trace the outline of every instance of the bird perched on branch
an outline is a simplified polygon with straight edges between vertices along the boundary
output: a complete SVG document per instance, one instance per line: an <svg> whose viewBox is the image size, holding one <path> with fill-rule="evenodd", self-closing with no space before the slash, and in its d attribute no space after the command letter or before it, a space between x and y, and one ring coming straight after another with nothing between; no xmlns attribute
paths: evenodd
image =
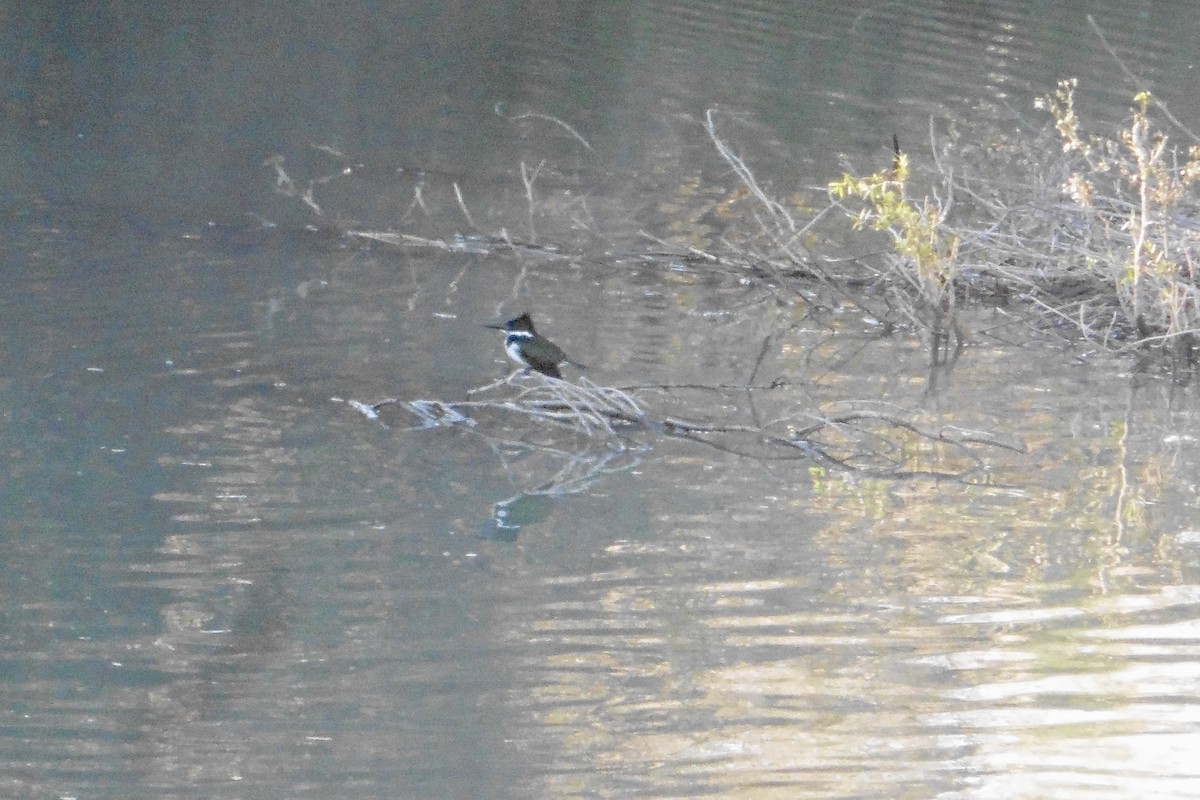
<svg viewBox="0 0 1200 800"><path fill-rule="evenodd" d="M505 350L510 359L523 366L553 378L561 379L562 375L559 367L568 362L581 369L585 366L569 359L561 348L537 332L529 313L525 313L502 324L489 324L484 327L505 331Z"/></svg>

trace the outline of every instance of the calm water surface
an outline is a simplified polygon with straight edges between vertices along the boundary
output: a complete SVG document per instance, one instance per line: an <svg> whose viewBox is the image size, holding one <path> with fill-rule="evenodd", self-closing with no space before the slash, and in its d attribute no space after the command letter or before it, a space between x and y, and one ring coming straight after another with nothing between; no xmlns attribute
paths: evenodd
<svg viewBox="0 0 1200 800"><path fill-rule="evenodd" d="M3 200L5 291L0 295L4 556L0 569L0 795L20 798L379 797L1197 797L1200 737L1200 553L1197 389L1072 345L1031 336L1017 309L971 314L969 347L953 370L931 372L923 343L825 298L779 304L764 283L645 253L716 240L733 183L701 130L704 108L719 106L764 178L781 186L822 183L840 158L885 164L891 131L923 142L931 115L959 116L982 101L1021 113L1060 76L1106 77L1085 90L1098 119L1120 120L1130 92L1075 6L1035 17L1022 5L926 4L801 13L770 5L627 6L610 19L567 6L475 6L336 20L269 6L252 13L94 20L12 13L3 111L11 122ZM599 384L782 384L755 394L645 391L638 396L660 413L743 422L835 410L848 400L942 425L988 430L1021 441L1029 451L982 450L988 469L974 484L849 476L804 461L769 463L644 433L611 450L507 416L422 431L398 406L373 422L347 403L387 398L456 400L507 371L496 334L479 326L527 308ZM1117 50L1165 97L1185 93L1197 23L1144 7L1096 10ZM325 234L332 218L450 244L396 247ZM274 154L317 206L275 193ZM570 257L471 238L502 229L519 240L555 246ZM564 475L579 479L570 495L538 492ZM532 213L520 178L539 171Z"/></svg>

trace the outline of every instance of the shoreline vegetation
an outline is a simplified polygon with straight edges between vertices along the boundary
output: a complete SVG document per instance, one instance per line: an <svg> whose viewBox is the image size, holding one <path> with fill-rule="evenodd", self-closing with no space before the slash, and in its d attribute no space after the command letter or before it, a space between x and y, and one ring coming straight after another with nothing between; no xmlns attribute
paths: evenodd
<svg viewBox="0 0 1200 800"><path fill-rule="evenodd" d="M884 334L905 329L928 340L931 366L952 364L968 342L958 314L967 307L996 307L1043 334L1063 335L1103 350L1131 353L1185 381L1195 372L1200 344L1200 208L1194 188L1200 179L1200 144L1180 149L1156 122L1160 115L1192 141L1199 141L1145 90L1134 95L1127 122L1110 137L1086 132L1075 105L1076 80L1065 80L1034 104L1045 117L1041 130L1006 133L966 120L950 124L939 134L931 123L930 160L919 168L930 188L917 189L913 153L893 137L893 156L887 168L863 175L849 169L808 198L775 198L720 130L722 114L710 108L703 123L714 148L737 180L728 204L738 206L742 218L710 248L681 247L644 233L665 250L641 254L764 283L784 303L804 303L822 289L877 319ZM764 461L806 459L816 469L892 478L917 477L976 481L988 469L974 448L1024 449L998 435L941 427L914 414L847 402L837 409L800 409L765 422L754 409L754 396L782 386L685 387L748 398L752 418L744 423L685 419L646 409L650 396L677 398L684 387L601 387L584 380L574 384L517 373L465 401L423 400L349 404L373 419L389 405L398 404L420 420L416 428L456 426L472 429L491 412L515 414L583 438L588 446L560 451L570 469L543 485L549 493L572 491L588 483L588 463L610 464L610 459L581 459L580 453L602 442L605 452L637 453L634 431L673 436ZM349 169L299 185L285 170L281 155L264 163L275 170L277 192L300 201L342 236L394 246L476 253L510 250L548 260L585 258L588 253L541 236L534 226L543 208L536 183L546 163L520 166L528 230L515 237L505 228L481 235L458 183L452 183L454 203L473 233L441 238L396 230L368 230L331 221L316 198L317 189ZM560 120L532 115L561 125L591 153L587 140ZM418 184L410 208L430 214ZM836 248L868 250L868 255L845 255ZM556 451L550 443L524 445Z"/></svg>
<svg viewBox="0 0 1200 800"><path fill-rule="evenodd" d="M1087 133L1075 106L1076 80L1070 78L1034 103L1047 123L1040 131L1009 133L968 120L952 122L944 133L930 132L930 161L917 167L912 150L893 137L894 158L886 168L861 175L849 169L824 187L826 197L775 198L719 130L720 114L713 108L706 113L705 129L715 149L739 182L721 212L745 215L746 228L721 238L718 248L681 247L644 233L664 250L641 255L684 260L690 267L732 270L773 283L782 294L800 297L814 288L829 288L879 321L889 331L908 326L929 336L934 364L952 359L965 343L956 311L968 305L1025 309L1032 329L1067 331L1100 350L1135 353L1187 380L1200 358L1200 156L1200 144L1177 147L1156 121L1155 109L1187 138L1200 143L1147 91L1135 93L1126 125L1109 136ZM535 185L545 165L520 164L528 230L514 236L507 228L480 233L458 183L452 183L454 201L472 233L440 238L396 230L371 230L333 221L315 198L318 188L352 171L348 169L300 184L285 170L282 155L265 161L276 173L276 191L298 200L341 235L388 245L484 253L504 247L552 259L581 256L569 244L540 237L534 221L545 208ZM410 208L429 209L418 185ZM916 172L928 177L927 189L917 187ZM839 248L867 251L867 255L845 254Z"/></svg>
<svg viewBox="0 0 1200 800"><path fill-rule="evenodd" d="M832 201L852 219L855 229L883 232L891 248L884 254L881 281L907 320L930 334L935 355L940 345L963 346L954 310L965 301L1030 307L1043 328L1069 328L1084 341L1103 349L1151 356L1182 378L1196 367L1200 328L1200 210L1194 188L1200 177L1200 147L1175 148L1151 118L1152 94L1137 92L1126 126L1110 137L1084 133L1074 102L1077 80L1062 80L1054 92L1035 102L1053 123L1053 132L1026 139L999 136L969 141L954 131L940 143L934 138L934 164L940 183L919 199L910 194L910 159L898 146L892 168L859 178L848 173L828 185Z"/></svg>

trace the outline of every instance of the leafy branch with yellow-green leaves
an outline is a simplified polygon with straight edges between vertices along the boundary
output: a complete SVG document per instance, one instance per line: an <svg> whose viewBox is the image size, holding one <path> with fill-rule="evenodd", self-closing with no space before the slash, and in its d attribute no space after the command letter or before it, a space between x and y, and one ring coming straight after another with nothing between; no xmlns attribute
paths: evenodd
<svg viewBox="0 0 1200 800"><path fill-rule="evenodd" d="M1192 360L1200 327L1200 291L1195 260L1197 252L1196 199L1191 190L1200 178L1200 146L1192 145L1184 154L1169 145L1169 137L1155 126L1148 111L1155 98L1147 91L1136 93L1128 125L1112 139L1082 135L1074 100L1077 81L1064 79L1053 94L1040 99L1037 106L1051 114L1065 154L1072 157L1072 170L1064 182L1064 191L1089 220L1084 250L1088 268L1109 279L1125 325L1134 332L1138 344L1161 343L1174 357Z"/></svg>
<svg viewBox="0 0 1200 800"><path fill-rule="evenodd" d="M955 318L955 277L959 239L945 224L949 203L928 195L917 202L909 198L907 188L910 172L908 155L900 150L898 141L894 139L895 155L891 168L862 177L856 177L847 173L829 185L829 194L850 215L856 230L872 229L886 233L892 248L888 258L889 274L911 290L910 295L916 302L912 305L902 304L902 308L933 332L935 339L961 345L961 333ZM857 210L846 204L852 200L858 202Z"/></svg>

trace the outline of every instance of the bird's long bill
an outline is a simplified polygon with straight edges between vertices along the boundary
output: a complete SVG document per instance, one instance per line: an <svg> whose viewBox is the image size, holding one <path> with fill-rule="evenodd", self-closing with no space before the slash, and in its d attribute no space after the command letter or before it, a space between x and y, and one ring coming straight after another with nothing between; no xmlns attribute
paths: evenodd
<svg viewBox="0 0 1200 800"><path fill-rule="evenodd" d="M489 329L506 330L505 325L501 324L484 324L481 326Z"/></svg>

